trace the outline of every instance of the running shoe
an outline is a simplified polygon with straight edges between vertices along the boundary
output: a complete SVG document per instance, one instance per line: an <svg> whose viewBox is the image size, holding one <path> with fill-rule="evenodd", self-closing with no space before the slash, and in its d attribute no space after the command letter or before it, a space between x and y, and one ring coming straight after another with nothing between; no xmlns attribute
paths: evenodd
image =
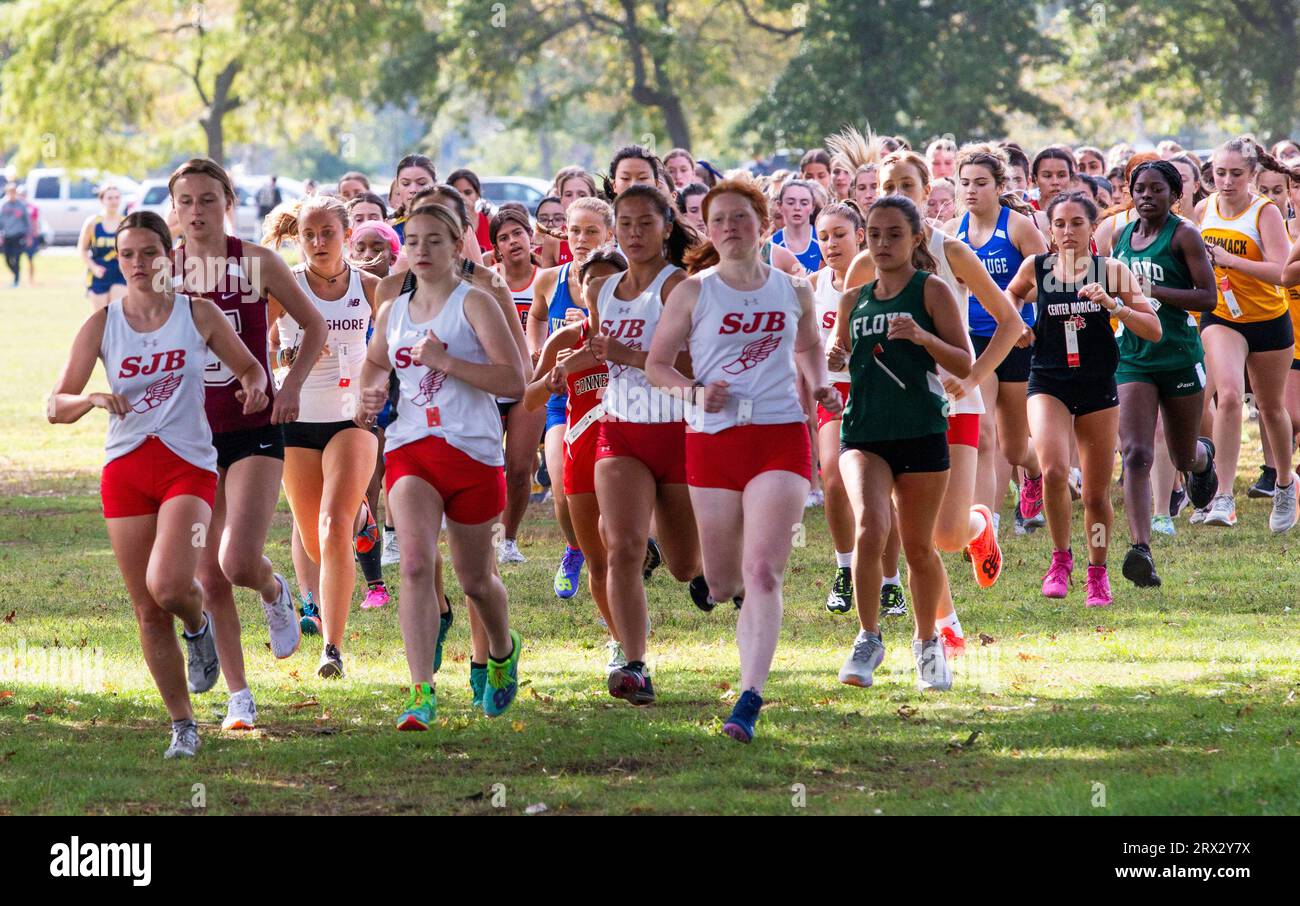
<svg viewBox="0 0 1300 906"><path fill-rule="evenodd" d="M309 591L302 599L302 605L300 611L300 630L302 634L318 635L321 633L322 623L319 610L314 601L313 595Z"/></svg>
<svg viewBox="0 0 1300 906"><path fill-rule="evenodd" d="M1198 442L1206 447L1208 459L1208 467L1203 473L1184 472L1184 480L1187 496L1195 507L1199 509L1208 507L1218 490L1219 481L1215 467L1215 446L1210 438L1201 437ZM1271 492L1262 496L1271 496ZM1171 507L1171 516L1175 514ZM1248 492L1253 497L1253 493Z"/></svg>
<svg viewBox="0 0 1300 906"><path fill-rule="evenodd" d="M1041 474L1034 479L1026 476L1020 487L1019 502L1019 512L1027 521L1042 512L1043 506L1043 478Z"/></svg>
<svg viewBox="0 0 1300 906"><path fill-rule="evenodd" d="M471 664L469 676L469 683L472 694L472 705L475 710L482 710L487 679L487 667Z"/></svg>
<svg viewBox="0 0 1300 906"><path fill-rule="evenodd" d="M850 567L837 567L836 574L832 584L832 588L825 601L825 606L828 612L835 614L847 614L853 610L853 596L852 573Z"/></svg>
<svg viewBox="0 0 1300 906"><path fill-rule="evenodd" d="M1067 481L1072 500L1077 500L1081 498L1082 494L1082 476L1081 469L1073 466L1070 470Z"/></svg>
<svg viewBox="0 0 1300 906"><path fill-rule="evenodd" d="M752 688L742 693L722 729L724 734L735 740L744 743L752 742L755 732L755 725L764 700Z"/></svg>
<svg viewBox="0 0 1300 906"><path fill-rule="evenodd" d="M443 658L444 644L454 620L449 598L443 597L448 607L446 612L440 614L439 623L439 632L436 643L433 670L435 674L439 671Z"/></svg>
<svg viewBox="0 0 1300 906"><path fill-rule="evenodd" d="M960 635L951 627L946 626L939 629L938 635L943 644L946 659L951 660L961 656L965 653L966 643L964 636Z"/></svg>
<svg viewBox="0 0 1300 906"><path fill-rule="evenodd" d="M1174 520L1181 514L1182 510L1189 505L1190 500L1186 492L1183 487L1175 487L1171 490L1169 506L1169 517Z"/></svg>
<svg viewBox="0 0 1300 906"><path fill-rule="evenodd" d="M427 731L436 718L436 693L429 683L421 683L411 686L405 709L396 721L397 731Z"/></svg>
<svg viewBox="0 0 1300 906"><path fill-rule="evenodd" d="M318 666L317 672L319 677L327 679L332 678L342 678L344 674L341 655L337 647L331 644L326 644L323 649Z"/></svg>
<svg viewBox="0 0 1300 906"><path fill-rule="evenodd" d="M648 583L651 579L655 570L663 563L663 559L661 551L657 543L654 538L648 538L646 554L643 564L643 580Z"/></svg>
<svg viewBox="0 0 1300 906"><path fill-rule="evenodd" d="M1199 524L1203 524L1206 517L1209 511L1208 507L1204 508L1194 508L1189 518L1189 523L1194 525Z"/></svg>
<svg viewBox="0 0 1300 906"><path fill-rule="evenodd" d="M1235 506L1235 501L1232 494L1218 494L1213 499L1203 521L1205 525L1210 525L1230 527L1235 526L1237 522L1237 516Z"/></svg>
<svg viewBox="0 0 1300 906"><path fill-rule="evenodd" d="M249 730L255 727L257 713L255 703L249 689L245 689L229 696L226 713L222 723L222 729L226 731L237 730Z"/></svg>
<svg viewBox="0 0 1300 906"><path fill-rule="evenodd" d="M1274 533L1284 533L1294 526L1297 520L1297 487L1299 483L1293 473L1291 482L1285 487L1277 486L1273 497L1272 508L1269 522L1270 528Z"/></svg>
<svg viewBox="0 0 1300 906"><path fill-rule="evenodd" d="M366 595L361 604L362 609L374 609L381 608L390 603L391 599L386 587L382 582L376 585L368 587Z"/></svg>
<svg viewBox="0 0 1300 906"><path fill-rule="evenodd" d="M1103 565L1089 565L1087 570L1086 591L1086 599L1085 603L1087 607L1103 607L1110 606L1113 602L1108 576L1107 568Z"/></svg>
<svg viewBox="0 0 1300 906"><path fill-rule="evenodd" d="M1176 527L1172 516L1166 515L1156 515L1152 517L1151 530L1155 533L1170 536L1176 535Z"/></svg>
<svg viewBox="0 0 1300 906"><path fill-rule="evenodd" d="M1065 598L1072 581L1073 560L1071 551L1054 550L1051 565L1042 582L1042 595L1049 598Z"/></svg>
<svg viewBox="0 0 1300 906"><path fill-rule="evenodd" d="M823 490L819 489L811 489L806 497L805 504L806 509L824 506L825 499Z"/></svg>
<svg viewBox="0 0 1300 906"><path fill-rule="evenodd" d="M487 716L492 717L498 716L506 711L515 698L518 690L518 666L522 649L522 638L516 630L512 629L508 632L512 643L512 651L505 660L499 661L489 656L483 702L484 711Z"/></svg>
<svg viewBox="0 0 1300 906"><path fill-rule="evenodd" d="M519 551L516 539L507 539L503 540L497 549L497 556L498 564L523 563L527 563L527 558Z"/></svg>
<svg viewBox="0 0 1300 906"><path fill-rule="evenodd" d="M688 584L688 590L693 602L701 611L708 612L712 611L717 604L710 596L708 586L704 576L700 575L693 578Z"/></svg>
<svg viewBox="0 0 1300 906"><path fill-rule="evenodd" d="M1022 515L1018 506L1014 511L1014 534L1018 536L1023 536L1031 533L1032 530L1027 526L1027 521ZM965 558L969 560L969 553L965 552ZM997 514L994 514L994 518L997 519Z"/></svg>
<svg viewBox="0 0 1300 906"><path fill-rule="evenodd" d="M605 645L608 655L608 661L606 667L607 678L616 671L626 666L627 661L620 642L612 639Z"/></svg>
<svg viewBox="0 0 1300 906"><path fill-rule="evenodd" d="M967 546L975 578L979 587L988 588L997 582L1002 569L1002 553L993 529L992 514L986 505L978 504L971 507L972 512L978 513L985 521L984 529ZM1041 509L1041 476L1038 480ZM1022 494L1022 510L1024 497Z"/></svg>
<svg viewBox="0 0 1300 906"><path fill-rule="evenodd" d="M585 558L579 549L567 545L560 564L555 574L553 585L556 596L561 599L570 599L576 594Z"/></svg>
<svg viewBox="0 0 1300 906"><path fill-rule="evenodd" d="M1152 555L1148 545L1133 544L1130 548L1125 557L1122 568L1122 575L1137 587L1159 587L1162 583L1156 571ZM1089 593L1091 596L1092 582L1092 567L1089 567Z"/></svg>
<svg viewBox="0 0 1300 906"><path fill-rule="evenodd" d="M178 757L195 757L200 746L200 741L196 724L190 721L180 727L173 726L171 743L164 755L164 759L172 759Z"/></svg>
<svg viewBox="0 0 1300 906"><path fill-rule="evenodd" d="M211 689L220 673L220 665L215 642L215 632L210 615L204 611L204 625L198 635L192 637L182 630L182 634L187 650L187 678L188 688L191 693L202 693Z"/></svg>
<svg viewBox="0 0 1300 906"><path fill-rule="evenodd" d="M367 554L380 542L380 532L367 501L363 499L361 506L364 517L362 527L356 534L354 538L355 551L359 554Z"/></svg>
<svg viewBox="0 0 1300 906"><path fill-rule="evenodd" d="M912 650L917 670L917 688L921 691L948 691L952 685L952 674L945 655L945 646L937 635L929 640L912 640Z"/></svg>
<svg viewBox="0 0 1300 906"><path fill-rule="evenodd" d="M645 671L644 663L638 662L630 662L609 673L607 679L607 687L611 696L625 700L631 704L640 706L652 704L656 698L651 678Z"/></svg>
<svg viewBox="0 0 1300 906"><path fill-rule="evenodd" d="M905 593L901 584L888 583L881 586L880 594L880 607L883 614L890 616L902 616L907 614L907 603Z"/></svg>
<svg viewBox="0 0 1300 906"><path fill-rule="evenodd" d="M547 489L551 488L551 481L546 463L543 457L535 475L535 480L537 484Z"/></svg>
<svg viewBox="0 0 1300 906"><path fill-rule="evenodd" d="M272 653L278 659L288 658L297 651L301 640L302 631L294 610L292 594L284 577L277 573L274 577L280 587L280 593L276 601L270 603L262 602L268 625Z"/></svg>
<svg viewBox="0 0 1300 906"><path fill-rule="evenodd" d="M1248 497L1253 499L1272 498L1275 492L1277 472L1274 468L1262 465L1260 477L1248 488Z"/></svg>
<svg viewBox="0 0 1300 906"><path fill-rule="evenodd" d="M875 670L884 661L885 649L881 637L862 628L856 637L852 648L838 674L839 683L865 688L871 687Z"/></svg>
<svg viewBox="0 0 1300 906"><path fill-rule="evenodd" d="M395 564L400 561L400 550L396 531L385 528L384 533L383 545L381 559L381 566L385 566Z"/></svg>

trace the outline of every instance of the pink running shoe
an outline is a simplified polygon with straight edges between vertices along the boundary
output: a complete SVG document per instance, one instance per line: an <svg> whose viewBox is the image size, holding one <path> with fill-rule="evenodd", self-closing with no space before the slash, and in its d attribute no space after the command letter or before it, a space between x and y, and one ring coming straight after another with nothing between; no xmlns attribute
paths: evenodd
<svg viewBox="0 0 1300 906"><path fill-rule="evenodd" d="M1020 489L1019 508L1022 518L1027 520L1035 517L1043 510L1043 478L1041 474L1036 478L1030 478L1026 475Z"/></svg>
<svg viewBox="0 0 1300 906"><path fill-rule="evenodd" d="M1110 606L1113 602L1106 566L1089 565L1087 571L1086 594L1086 607L1103 607Z"/></svg>
<svg viewBox="0 0 1300 906"><path fill-rule="evenodd" d="M380 608L386 605L390 602L390 597L384 585L382 584L368 588L366 596L361 605L362 609L369 609Z"/></svg>
<svg viewBox="0 0 1300 906"><path fill-rule="evenodd" d="M1071 552L1057 550L1053 552L1051 565L1043 580L1042 587L1042 594L1049 598L1065 598L1072 583L1073 557Z"/></svg>

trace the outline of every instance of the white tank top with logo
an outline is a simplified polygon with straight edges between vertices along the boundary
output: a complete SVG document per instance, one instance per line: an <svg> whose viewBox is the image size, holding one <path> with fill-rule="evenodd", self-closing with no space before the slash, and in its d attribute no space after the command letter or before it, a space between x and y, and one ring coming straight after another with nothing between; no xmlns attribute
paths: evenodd
<svg viewBox="0 0 1300 906"><path fill-rule="evenodd" d="M937 227L933 227L929 243L929 250L937 265L935 274L947 283L957 301L957 307L962 319L963 332L968 350L974 358L974 349L969 337L969 306L966 300L970 292L953 272L944 250L944 242L949 236ZM974 388L960 400L950 400L950 414L981 414L986 411L979 386ZM940 380L953 376L941 367L936 365Z"/></svg>
<svg viewBox="0 0 1300 906"><path fill-rule="evenodd" d="M528 281L524 286L518 289L510 288L507 282L507 288L510 293L515 313L520 319L521 327L526 336L527 330L527 316L533 300L533 288L537 275L541 271L540 267L534 265ZM498 402L502 404L513 404L520 401L516 398L497 397ZM500 278L505 279L504 272Z"/></svg>
<svg viewBox="0 0 1300 906"><path fill-rule="evenodd" d="M702 406L692 406L686 421L696 431L713 434L738 425L802 423L806 418L798 396L795 346L801 309L791 277L770 266L767 281L758 290L740 291L727 285L716 270L701 279L699 298L692 317L689 346L696 381L703 385L726 380L732 396L721 412L707 414Z"/></svg>
<svg viewBox="0 0 1300 906"><path fill-rule="evenodd" d="M450 295L438 315L429 321L412 322L409 310L412 293L404 293L396 298L390 310L386 336L390 361L398 376L400 389L396 420L385 430L385 453L431 436L438 437L478 462L491 466L502 466L504 462L500 414L494 396L442 371L432 370L411 359L411 348L431 330L443 344L452 357L479 364L492 364L465 314L464 301L470 290L469 284L460 283Z"/></svg>
<svg viewBox="0 0 1300 906"><path fill-rule="evenodd" d="M110 414L106 445L106 463L136 450L150 436L156 436L176 455L200 469L217 472L217 458L205 409L205 369L209 350L194 323L189 296L175 295L172 311L164 326L150 333L139 333L128 324L120 300L109 303L100 352L112 393L125 397L129 411L121 417Z"/></svg>
<svg viewBox="0 0 1300 906"><path fill-rule="evenodd" d="M836 290L833 285L833 271L828 267L818 272L814 295L815 309L824 349L828 351L834 343L835 325L839 302L843 294L841 290ZM850 383L850 374L846 371L828 372L828 379L834 383Z"/></svg>
<svg viewBox="0 0 1300 906"><path fill-rule="evenodd" d="M308 283L305 264L292 268L295 278L304 292L317 308L326 324L328 354L320 356L301 387L298 422L329 423L350 420L355 417L358 398L357 386L366 355L366 339L371 313L358 269L351 267L347 290L338 300L328 301L316 296ZM287 311L278 320L282 348L296 348L302 343L303 329Z"/></svg>
<svg viewBox="0 0 1300 906"><path fill-rule="evenodd" d="M663 309L662 288L667 279L680 269L672 265L666 265L647 288L632 300L617 299L614 294L626 271L611 275L601 287L597 304L600 320L600 332L608 335L631 349L648 352ZM609 381L602 399L607 414L619 420L642 424L681 421L685 416L683 400L653 387L643 370L629 365L619 365L611 362L608 366Z"/></svg>

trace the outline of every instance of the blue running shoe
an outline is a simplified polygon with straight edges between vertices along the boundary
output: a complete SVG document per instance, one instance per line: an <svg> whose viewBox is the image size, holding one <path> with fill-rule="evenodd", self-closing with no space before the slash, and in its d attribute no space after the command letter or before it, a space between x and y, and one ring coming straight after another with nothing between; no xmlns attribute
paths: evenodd
<svg viewBox="0 0 1300 906"><path fill-rule="evenodd" d="M755 731L755 726L763 700L753 689L745 691L735 705L731 714L723 727L723 732L730 737L742 743L748 743L752 741Z"/></svg>
<svg viewBox="0 0 1300 906"><path fill-rule="evenodd" d="M439 621L439 633L437 638L433 668L435 674L439 671L443 657L444 644L453 622L453 615L449 600L445 598L448 608L447 612L441 615Z"/></svg>
<svg viewBox="0 0 1300 906"><path fill-rule="evenodd" d="M472 694L472 707L477 710L482 710L484 705L484 697L487 680L487 665L479 666L471 663L469 678L469 683Z"/></svg>
<svg viewBox="0 0 1300 906"><path fill-rule="evenodd" d="M302 598L300 625L301 633L311 635L320 635L322 625L319 610L314 601L312 594L308 592Z"/></svg>
<svg viewBox="0 0 1300 906"><path fill-rule="evenodd" d="M554 578L554 592L559 599L570 599L576 594L585 558L580 549L567 546Z"/></svg>
<svg viewBox="0 0 1300 906"><path fill-rule="evenodd" d="M486 674L486 681L483 704L485 714L490 717L495 717L506 711L515 698L518 690L518 667L522 646L522 640L518 632L511 628L512 653L504 660L499 661L489 656Z"/></svg>

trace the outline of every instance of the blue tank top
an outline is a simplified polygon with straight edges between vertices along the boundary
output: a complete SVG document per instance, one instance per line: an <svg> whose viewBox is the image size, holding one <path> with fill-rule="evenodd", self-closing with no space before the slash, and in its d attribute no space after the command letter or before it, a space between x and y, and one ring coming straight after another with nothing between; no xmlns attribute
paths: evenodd
<svg viewBox="0 0 1300 906"><path fill-rule="evenodd" d="M96 217L89 249L92 261L107 269L101 281L124 283L115 247L115 240L116 232L106 230L102 221L102 217Z"/></svg>
<svg viewBox="0 0 1300 906"><path fill-rule="evenodd" d="M969 212L963 215L956 237L968 245L975 253L999 289L1005 290L1025 259L1010 238L1008 226L1010 209L1002 206L995 229L983 246L977 248L971 242L968 234ZM994 335L997 325L996 321L972 294L969 298L969 330L972 335L986 337ZM1029 302L1021 309L1021 317L1027 325L1032 324L1034 317L1034 306Z"/></svg>
<svg viewBox="0 0 1300 906"><path fill-rule="evenodd" d="M564 327L566 313L569 308L578 308L586 315L588 310L573 299L569 286L569 275L571 263L566 263L561 266L556 286L549 302L548 311L549 324L548 335L558 329ZM564 412L568 394L553 394L548 401L547 407L550 412Z"/></svg>
<svg viewBox="0 0 1300 906"><path fill-rule="evenodd" d="M807 272L812 273L816 271L821 267L823 259L819 244L814 234L810 239L808 247L801 253L794 253L797 259ZM793 252L785 242L784 229L776 232L772 237L772 244L782 246Z"/></svg>

